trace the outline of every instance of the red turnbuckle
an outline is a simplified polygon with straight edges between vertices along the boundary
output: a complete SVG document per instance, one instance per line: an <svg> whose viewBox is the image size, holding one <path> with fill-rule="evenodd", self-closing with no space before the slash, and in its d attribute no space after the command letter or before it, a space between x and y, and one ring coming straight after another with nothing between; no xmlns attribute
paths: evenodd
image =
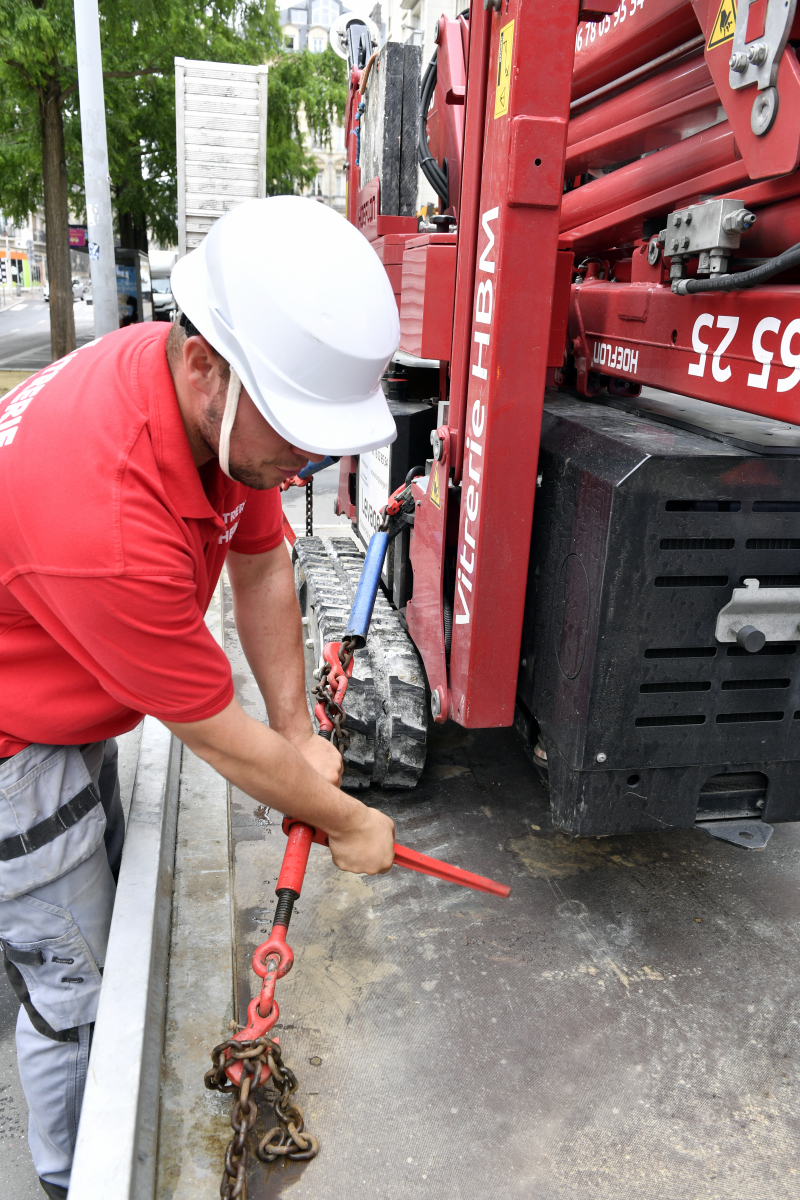
<svg viewBox="0 0 800 1200"><path fill-rule="evenodd" d="M425 855L395 843L394 864L475 890L506 898L510 895L511 888L494 880L469 872L453 865ZM328 846L328 835L321 831L312 830L312 842ZM289 836L300 824L287 816L283 822L283 830Z"/></svg>
<svg viewBox="0 0 800 1200"><path fill-rule="evenodd" d="M274 997L276 982L291 970L294 958L291 948L285 941L294 902L300 895L314 832L312 827L296 822L287 832L288 837L281 870L275 890L278 900L272 932L268 940L257 948L252 957L253 970L262 980L260 994L248 1004L247 1025L230 1039L245 1042L263 1037L279 1020L279 1009ZM236 1085L240 1086L243 1067L241 1061L235 1061L226 1070L226 1074Z"/></svg>

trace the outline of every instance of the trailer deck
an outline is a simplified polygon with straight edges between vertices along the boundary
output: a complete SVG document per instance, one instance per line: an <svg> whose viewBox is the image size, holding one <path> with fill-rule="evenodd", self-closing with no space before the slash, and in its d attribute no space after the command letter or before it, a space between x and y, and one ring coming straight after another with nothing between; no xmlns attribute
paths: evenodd
<svg viewBox="0 0 800 1200"><path fill-rule="evenodd" d="M282 1011L277 1031L300 1084L298 1098L322 1151L312 1163L265 1166L253 1158L247 1187L250 1200L289 1195L323 1200L424 1197L472 1200L490 1194L563 1200L586 1197L757 1200L797 1197L799 1168L797 1090L799 969L797 951L799 829L779 825L765 851L747 852L692 831L577 841L552 829L546 793L512 730L470 732L451 724L434 726L423 782L412 792L373 791L371 800L393 816L402 843L512 884L512 898L504 902L398 869L374 879L339 874L324 849L315 845L290 932L296 965L275 993ZM241 1023L255 984L248 957L269 931L284 841L279 818L233 790L228 855L214 774L184 751L157 1197L161 1200L215 1196L228 1130L229 1100L203 1091L211 1044L223 1038L233 1005ZM241 702L257 716L261 702L238 646L227 600L224 613L225 641ZM197 825L194 841L181 836L185 799L196 821L217 820L216 833ZM234 930L233 979L228 945L220 937L231 911Z"/></svg>

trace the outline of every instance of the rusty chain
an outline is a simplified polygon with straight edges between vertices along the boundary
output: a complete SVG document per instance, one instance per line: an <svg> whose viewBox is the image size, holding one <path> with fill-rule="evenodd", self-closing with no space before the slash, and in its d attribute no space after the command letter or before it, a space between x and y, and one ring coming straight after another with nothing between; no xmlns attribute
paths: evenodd
<svg viewBox="0 0 800 1200"><path fill-rule="evenodd" d="M332 666L330 662L324 662L318 673L318 683L313 687L312 692L323 706L326 714L333 726L330 736L331 743L343 755L349 747L350 737L349 731L344 727L345 712L343 706L335 700L337 689L330 677ZM346 674L355 653L356 648L352 639L346 639L340 644L339 659L342 671Z"/></svg>
<svg viewBox="0 0 800 1200"><path fill-rule="evenodd" d="M303 1111L291 1098L299 1086L295 1074L284 1064L278 1043L266 1035L256 1039L241 1041L231 1038L217 1045L211 1054L213 1066L205 1075L205 1086L211 1090L237 1093L230 1118L234 1134L227 1147L220 1191L221 1200L246 1200L247 1186L248 1137L257 1120L258 1110L253 1094L258 1088L270 1085L278 1092L277 1097L269 1095L277 1123L261 1138L255 1152L261 1161L269 1163L282 1156L294 1161L310 1160L317 1154L319 1147L318 1139L305 1131ZM240 1061L242 1065L241 1084L237 1087L229 1078L226 1072L232 1061Z"/></svg>

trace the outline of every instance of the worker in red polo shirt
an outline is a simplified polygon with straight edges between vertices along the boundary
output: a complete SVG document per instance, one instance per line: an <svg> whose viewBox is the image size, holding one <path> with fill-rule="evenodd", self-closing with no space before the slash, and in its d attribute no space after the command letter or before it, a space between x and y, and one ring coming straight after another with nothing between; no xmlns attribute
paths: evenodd
<svg viewBox="0 0 800 1200"><path fill-rule="evenodd" d="M306 702L301 623L276 486L325 454L359 453L391 442L396 434L379 382L399 338L397 309L388 278L367 240L332 210L306 199L282 197L246 202L216 222L202 245L177 263L171 285L183 315L174 325L140 324L115 332L76 351L22 384L0 402L0 930L6 970L21 1003L17 1027L18 1065L30 1112L29 1141L37 1173L49 1198L66 1197L124 833L113 740L151 713L226 778L259 802L327 830L334 862L343 870L370 873L388 870L393 860L393 824L385 815L340 791L342 760L330 743L314 734ZM205 626L204 614L226 561L239 637L266 703L269 726L248 718L235 698L228 660Z"/></svg>

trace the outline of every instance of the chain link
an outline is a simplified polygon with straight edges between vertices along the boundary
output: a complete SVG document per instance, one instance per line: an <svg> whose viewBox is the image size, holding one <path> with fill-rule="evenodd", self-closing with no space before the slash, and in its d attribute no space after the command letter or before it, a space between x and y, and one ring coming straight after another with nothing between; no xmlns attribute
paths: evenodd
<svg viewBox="0 0 800 1200"><path fill-rule="evenodd" d="M305 537L313 537L313 497L314 479L312 475L308 480L305 486Z"/></svg>
<svg viewBox="0 0 800 1200"><path fill-rule="evenodd" d="M205 1085L208 1089L226 1093L236 1093L230 1121L234 1134L227 1147L220 1191L221 1200L246 1200L248 1150L247 1139L257 1120L258 1110L253 1094L259 1087L271 1086L278 1093L267 1095L278 1124L267 1131L258 1144L256 1154L261 1161L269 1163L282 1156L294 1161L309 1160L316 1156L319 1146L317 1138L305 1131L303 1109L291 1098L299 1086L295 1074L284 1064L278 1043L266 1035L256 1039L242 1041L230 1038L216 1046L211 1054L213 1066L205 1075ZM228 1077L227 1070L235 1060L242 1063L241 1084L237 1087Z"/></svg>
<svg viewBox="0 0 800 1200"><path fill-rule="evenodd" d="M334 727L329 738L335 748L343 755L349 747L350 739L349 730L344 726L345 714L344 708L335 699L336 689L329 677L332 669L330 662L324 662L319 673L319 682L313 687L312 692L323 705L326 715ZM346 674L355 653L355 645L351 639L345 639L341 644L339 656L342 669Z"/></svg>

